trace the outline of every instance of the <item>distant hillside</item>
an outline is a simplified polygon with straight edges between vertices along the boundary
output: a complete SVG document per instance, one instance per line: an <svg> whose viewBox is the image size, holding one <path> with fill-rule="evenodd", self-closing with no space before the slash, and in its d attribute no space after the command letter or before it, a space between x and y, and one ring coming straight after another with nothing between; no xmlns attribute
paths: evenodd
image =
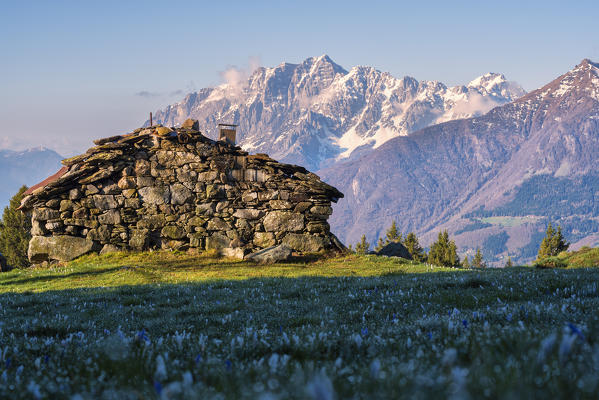
<svg viewBox="0 0 599 400"><path fill-rule="evenodd" d="M57 171L61 166L62 156L52 150L44 148L35 148L20 152L8 150L0 150L0 171L2 171L2 180L0 183L0 213L8 204L10 199L18 190L23 185L31 186L41 181Z"/></svg>
<svg viewBox="0 0 599 400"><path fill-rule="evenodd" d="M520 86L507 80L502 74L488 73L463 86L448 87L439 81L419 81L411 77L397 78L368 66L356 66L348 71L326 56L308 58L300 64L283 63L273 68L259 68L248 77L189 94L181 101L155 113L155 121L170 126L177 125L190 117L200 120L200 129L211 138L216 136L216 126L219 122L240 124L238 142L244 149L253 153L266 153L279 161L299 164L313 171L364 153L379 147L392 138L407 135L417 130L436 123L483 114L494 107L512 101L526 93Z"/></svg>
<svg viewBox="0 0 599 400"><path fill-rule="evenodd" d="M597 158L599 151L599 65L585 61L547 85L511 103L494 109L483 116L448 122L426 128L407 137L394 138L363 157L322 170L320 175L346 195L335 208L331 221L333 231L348 243L356 242L363 232L373 242L395 217L403 231L416 230L428 244L440 229L447 229L454 234L462 253L473 253L476 247L481 247L487 257L498 265L509 255L520 262L528 261L535 256L547 222L552 221L562 225L568 238L578 246L596 244L599 240L599 176Z"/></svg>

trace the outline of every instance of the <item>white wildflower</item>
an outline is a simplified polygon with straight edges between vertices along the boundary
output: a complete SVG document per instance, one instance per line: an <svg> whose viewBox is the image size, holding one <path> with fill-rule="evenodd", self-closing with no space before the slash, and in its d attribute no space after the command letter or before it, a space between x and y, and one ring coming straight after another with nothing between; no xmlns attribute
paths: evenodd
<svg viewBox="0 0 599 400"><path fill-rule="evenodd" d="M156 359L156 367L155 376L158 381L166 379L167 375L167 372L164 360L162 356L163 355L158 355Z"/></svg>
<svg viewBox="0 0 599 400"><path fill-rule="evenodd" d="M37 384L32 380L33 381L30 381L27 387L27 390L31 393L34 398L38 399L42 397L41 393L40 392L40 386Z"/></svg>
<svg viewBox="0 0 599 400"><path fill-rule="evenodd" d="M450 387L451 395L448 397L451 399L459 399L461 400L470 398L466 388L467 378L469 371L465 368L456 367L451 370L451 383Z"/></svg>
<svg viewBox="0 0 599 400"><path fill-rule="evenodd" d="M271 372L274 372L278 366L279 356L277 353L273 353L269 359L268 362Z"/></svg>
<svg viewBox="0 0 599 400"><path fill-rule="evenodd" d="M333 400L335 396L332 383L330 379L323 373L314 377L308 384L306 389L308 394L312 399L317 400Z"/></svg>
<svg viewBox="0 0 599 400"><path fill-rule="evenodd" d="M381 366L380 360L378 358L374 360L373 360L371 364L370 365L370 374L372 378L377 379L378 379Z"/></svg>
<svg viewBox="0 0 599 400"><path fill-rule="evenodd" d="M557 338L555 334L551 334L551 335L542 340L537 358L538 363L542 363L546 359L547 355L551 352L556 342L556 338Z"/></svg>
<svg viewBox="0 0 599 400"><path fill-rule="evenodd" d="M188 371L186 371L183 375L183 384L186 386L191 386L193 382L193 378L192 374Z"/></svg>
<svg viewBox="0 0 599 400"><path fill-rule="evenodd" d="M442 364L446 366L451 366L456 362L457 358L457 351L455 348L451 348L445 350L442 360Z"/></svg>
<svg viewBox="0 0 599 400"><path fill-rule="evenodd" d="M338 357L335 362L334 366L338 369L342 366L342 358L340 357Z"/></svg>
<svg viewBox="0 0 599 400"><path fill-rule="evenodd" d="M570 353L574 343L575 342L577 337L576 334L567 334L563 335L562 340L559 347L558 354L560 362L564 362L568 357Z"/></svg>

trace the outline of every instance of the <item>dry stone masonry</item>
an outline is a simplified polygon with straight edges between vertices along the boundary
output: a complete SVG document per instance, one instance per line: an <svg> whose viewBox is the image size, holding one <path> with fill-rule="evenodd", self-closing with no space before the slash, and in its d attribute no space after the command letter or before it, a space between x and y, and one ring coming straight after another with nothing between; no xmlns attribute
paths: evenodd
<svg viewBox="0 0 599 400"><path fill-rule="evenodd" d="M123 250L172 249L215 249L225 255L241 258L252 252L283 243L298 252L312 252L343 247L329 230L328 218L332 211L331 202L335 202L344 195L302 167L279 163L263 154L251 155L226 141L214 141L200 134L197 121L187 120L179 129L160 126L136 129L133 133L93 141L96 145L83 154L63 161L64 167L56 174L30 189L21 204L21 210L31 213L33 225L28 257L34 263L55 260L66 261L90 252L107 252Z"/></svg>

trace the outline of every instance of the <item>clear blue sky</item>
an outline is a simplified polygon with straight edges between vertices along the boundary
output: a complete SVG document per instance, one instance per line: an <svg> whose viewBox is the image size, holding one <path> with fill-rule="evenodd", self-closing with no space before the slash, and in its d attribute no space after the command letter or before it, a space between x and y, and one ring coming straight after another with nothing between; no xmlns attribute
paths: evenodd
<svg viewBox="0 0 599 400"><path fill-rule="evenodd" d="M40 144L53 148L66 155L89 148L91 139L121 133L139 126L147 117L148 112L180 100L187 91L220 83L220 72L231 66L247 67L249 60L258 58L263 66L274 66L283 61L299 62L308 57L326 54L347 69L355 65L370 65L399 77L409 75L418 79L438 80L450 85L463 84L486 72L500 72L531 90L567 71L584 58L599 60L599 1L504 1L500 2L416 1L407 3L370 1L230 1L226 2L170 1L4 1L0 5L0 148L22 148ZM139 96L141 91L152 95Z"/></svg>

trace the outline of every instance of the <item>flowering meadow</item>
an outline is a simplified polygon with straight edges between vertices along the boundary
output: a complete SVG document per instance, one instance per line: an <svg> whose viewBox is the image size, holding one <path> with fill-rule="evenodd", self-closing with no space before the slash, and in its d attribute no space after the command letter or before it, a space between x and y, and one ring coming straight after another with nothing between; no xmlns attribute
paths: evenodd
<svg viewBox="0 0 599 400"><path fill-rule="evenodd" d="M450 270L374 256L351 256L320 261L260 266L199 256L157 254L86 257L55 269L23 270L0 274L0 398L130 399L247 398L255 399L430 398L597 398L599 391L599 268L544 270L521 266L504 270Z"/></svg>

